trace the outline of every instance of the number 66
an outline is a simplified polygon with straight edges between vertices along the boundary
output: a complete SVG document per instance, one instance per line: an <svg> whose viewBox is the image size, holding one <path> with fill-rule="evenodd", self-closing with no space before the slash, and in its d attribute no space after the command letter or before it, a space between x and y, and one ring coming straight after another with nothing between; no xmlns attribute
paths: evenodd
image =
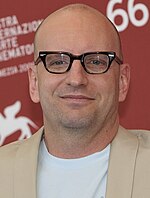
<svg viewBox="0 0 150 198"><path fill-rule="evenodd" d="M119 9L113 10L114 6L118 3L122 3L124 1L122 0L110 0L107 7L107 16L115 25L115 17L117 16L121 16L122 18L122 23L120 25L116 25L116 29L117 28L119 32L123 31L127 28L129 23L129 18L131 22L131 23L136 26L138 27L143 26L146 24L149 19L149 13L148 9L144 4L140 3L134 5L134 0L128 0L127 8L128 12L128 13L124 10L123 9ZM135 15L138 10L139 10L143 13L143 17L142 18L138 20Z"/></svg>

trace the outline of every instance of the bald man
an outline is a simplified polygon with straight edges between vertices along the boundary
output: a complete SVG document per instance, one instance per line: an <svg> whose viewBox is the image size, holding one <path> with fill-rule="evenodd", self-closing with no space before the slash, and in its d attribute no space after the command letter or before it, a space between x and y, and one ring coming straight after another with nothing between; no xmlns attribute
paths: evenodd
<svg viewBox="0 0 150 198"><path fill-rule="evenodd" d="M51 14L47 17L39 27L35 36L35 51L34 58L36 64L29 68L29 82L31 99L36 103L40 102L43 112L43 127L34 135L30 139L25 140L2 147L0 151L0 191L1 197L8 198L119 198L150 198L150 170L149 166L150 146L149 133L145 131L135 130L130 131L125 129L119 125L118 110L119 103L125 100L128 90L130 78L130 69L129 65L123 62L122 50L119 35L113 24L103 15L98 11L86 5L78 4L73 4L62 8Z"/></svg>

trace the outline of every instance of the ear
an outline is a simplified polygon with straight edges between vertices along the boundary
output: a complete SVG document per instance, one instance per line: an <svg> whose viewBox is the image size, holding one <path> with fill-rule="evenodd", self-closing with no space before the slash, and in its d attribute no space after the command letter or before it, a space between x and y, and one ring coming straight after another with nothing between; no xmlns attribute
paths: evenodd
<svg viewBox="0 0 150 198"><path fill-rule="evenodd" d="M29 90L30 96L33 102L37 103L39 102L39 98L38 83L37 72L37 68L34 64L32 67L31 65L28 69L29 85Z"/></svg>
<svg viewBox="0 0 150 198"><path fill-rule="evenodd" d="M129 64L124 64L120 65L120 70L119 85L119 102L120 102L124 101L127 95L129 87L130 81L130 68Z"/></svg>

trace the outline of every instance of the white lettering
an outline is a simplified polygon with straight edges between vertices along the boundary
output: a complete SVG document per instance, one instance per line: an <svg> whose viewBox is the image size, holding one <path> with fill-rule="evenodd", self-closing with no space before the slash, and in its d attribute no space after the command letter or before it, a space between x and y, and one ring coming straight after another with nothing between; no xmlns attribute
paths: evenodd
<svg viewBox="0 0 150 198"><path fill-rule="evenodd" d="M20 25L17 25L15 26L2 29L0 29L0 40L3 40L10 37L15 36L27 34L34 32L35 32L39 25L42 21L43 20L36 20L38 21L27 22L29 23L24 23Z"/></svg>
<svg viewBox="0 0 150 198"><path fill-rule="evenodd" d="M13 66L11 67L7 67L0 70L0 77L4 77L16 74L18 73L18 69L17 66Z"/></svg>
<svg viewBox="0 0 150 198"><path fill-rule="evenodd" d="M5 77L14 75L20 73L27 72L28 68L34 64L33 62L29 62L27 63L18 64L20 65L16 66L17 65L13 66L5 67L1 69L0 70L0 78L4 78Z"/></svg>
<svg viewBox="0 0 150 198"><path fill-rule="evenodd" d="M0 40L0 50L8 49L13 48L14 48L18 47L17 38L18 37L11 37L13 38L8 38L5 40Z"/></svg>
<svg viewBox="0 0 150 198"><path fill-rule="evenodd" d="M5 61L7 61L14 58L21 57L26 55L30 55L33 54L34 48L33 42L32 44L28 44L20 46L16 48L13 48L8 50L4 50L1 52L0 53L0 62Z"/></svg>
<svg viewBox="0 0 150 198"><path fill-rule="evenodd" d="M12 16L8 16L4 18L1 18L0 21L0 28L4 28L16 25L18 24L18 20L16 16L14 15Z"/></svg>
<svg viewBox="0 0 150 198"><path fill-rule="evenodd" d="M31 66L35 63L31 62L27 62L29 63L25 63L18 65L18 68L20 73L27 72L30 65Z"/></svg>

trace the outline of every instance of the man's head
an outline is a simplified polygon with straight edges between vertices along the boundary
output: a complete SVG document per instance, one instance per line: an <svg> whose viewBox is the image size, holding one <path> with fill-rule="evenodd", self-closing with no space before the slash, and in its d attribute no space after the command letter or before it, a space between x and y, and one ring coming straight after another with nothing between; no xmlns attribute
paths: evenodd
<svg viewBox="0 0 150 198"><path fill-rule="evenodd" d="M85 71L79 60L74 60L72 64L71 68L68 72L61 74L57 74L49 73L44 67L42 61L38 61L38 64L29 70L30 84L30 91L31 97L34 102L40 102L43 110L44 122L47 128L54 128L57 126L67 129L98 130L105 128L110 128L118 122L118 103L124 100L127 93L129 82L129 66L126 64L119 65L117 61L113 60L109 69L107 72L100 74L90 74ZM53 13L46 18L37 30L35 38L35 60L37 60L40 51L55 51L68 52L75 55L80 55L89 52L115 52L118 57L122 60L122 55L120 39L116 30L112 24L106 17L96 10L88 6L79 4L73 4L65 7Z"/></svg>
<svg viewBox="0 0 150 198"><path fill-rule="evenodd" d="M82 28L83 30L85 26L88 31L87 35L90 30L92 35L93 32L93 35L91 39L94 39L95 32L95 29L96 25L100 32L102 33L103 31L103 36L110 36L113 43L115 49L116 46L116 52L118 52L118 54L122 59L122 55L120 39L118 33L116 29L110 21L102 14L98 11L86 5L80 4L74 4L67 6L51 14L46 18L38 29L36 33L35 40L35 55L39 56L38 55L38 48L42 40L41 34L42 36L43 34L43 41L45 41L46 37L45 39L46 34L45 30L47 30L47 34L49 32L54 32L52 33L57 34L59 40L59 37L62 32L65 37L65 32L63 33L62 30L66 29L67 33L68 33L69 29L77 31L77 28Z"/></svg>

